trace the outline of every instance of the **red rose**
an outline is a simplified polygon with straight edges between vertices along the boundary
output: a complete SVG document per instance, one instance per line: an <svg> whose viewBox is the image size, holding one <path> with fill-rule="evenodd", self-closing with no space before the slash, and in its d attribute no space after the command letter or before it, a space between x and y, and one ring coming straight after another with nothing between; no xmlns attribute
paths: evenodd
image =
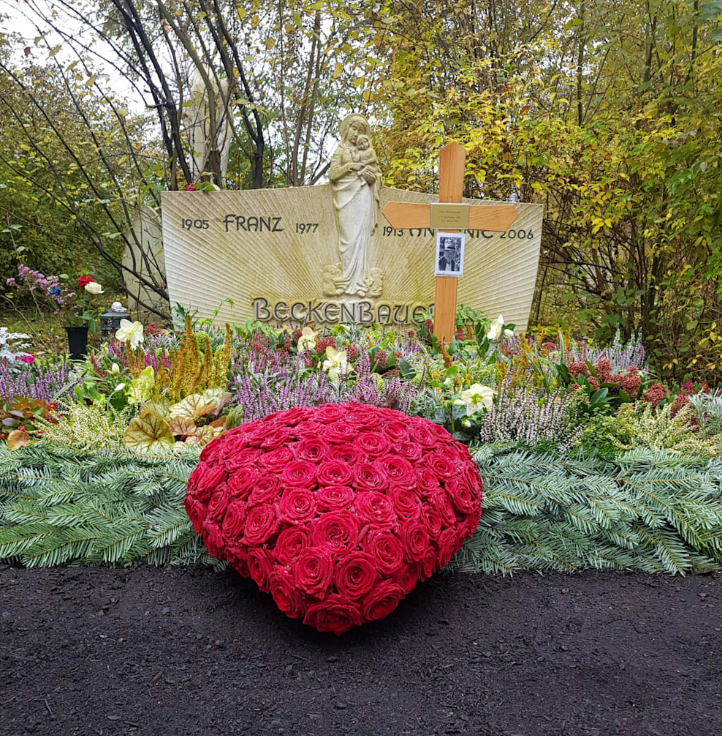
<svg viewBox="0 0 722 736"><path fill-rule="evenodd" d="M422 523L414 521L407 521L401 528L401 535L407 559L415 561L421 561L429 547L429 535L426 526Z"/></svg>
<svg viewBox="0 0 722 736"><path fill-rule="evenodd" d="M324 436L331 444L346 444L354 441L358 434L358 429L350 424L342 422L337 422L328 426L327 427Z"/></svg>
<svg viewBox="0 0 722 736"><path fill-rule="evenodd" d="M256 424L252 432L247 434L248 442L251 447L260 448L264 441L275 433L277 429L273 422L263 420L255 424Z"/></svg>
<svg viewBox="0 0 722 736"><path fill-rule="evenodd" d="M260 590L264 592L269 592L269 576L274 568L274 562L272 554L267 549L261 548L254 548L249 550L247 558L247 562L250 576L257 584Z"/></svg>
<svg viewBox="0 0 722 736"><path fill-rule="evenodd" d="M281 484L279 478L275 475L267 475L256 480L253 488L248 499L249 506L256 506L264 504L273 504L278 498L281 492Z"/></svg>
<svg viewBox="0 0 722 736"><path fill-rule="evenodd" d="M318 463L325 457L329 450L329 446L327 442L320 437L311 435L294 444L292 447L293 452L297 460L306 460L311 462Z"/></svg>
<svg viewBox="0 0 722 736"><path fill-rule="evenodd" d="M208 505L207 512L207 519L215 523L220 523L225 513L229 503L229 496L226 488L222 488L213 495Z"/></svg>
<svg viewBox="0 0 722 736"><path fill-rule="evenodd" d="M425 524L430 537L432 540L436 540L441 533L442 523L441 517L437 511L428 506L424 506L422 513L422 518Z"/></svg>
<svg viewBox="0 0 722 736"><path fill-rule="evenodd" d="M92 277L87 275L80 275L77 280L77 284L78 288L83 289L90 283L94 281Z"/></svg>
<svg viewBox="0 0 722 736"><path fill-rule="evenodd" d="M371 458L375 458L387 452L389 447L389 442L381 433L366 431L358 434L355 441L354 445Z"/></svg>
<svg viewBox="0 0 722 736"><path fill-rule="evenodd" d="M437 492L440 488L440 483L438 478L428 466L417 466L415 469L417 485L417 490L424 496Z"/></svg>
<svg viewBox="0 0 722 736"><path fill-rule="evenodd" d="M212 441L204 447L200 455L200 461L212 464L215 462L216 458L220 453L222 449L222 444Z"/></svg>
<svg viewBox="0 0 722 736"><path fill-rule="evenodd" d="M366 595L361 604L361 616L365 621L369 621L381 620L390 614L398 605L399 601L403 598L405 593L403 589L398 585L389 580L385 580L378 585Z"/></svg>
<svg viewBox="0 0 722 736"><path fill-rule="evenodd" d="M325 404L320 406L314 415L314 420L322 423L329 424L346 418L346 412L338 404Z"/></svg>
<svg viewBox="0 0 722 736"><path fill-rule="evenodd" d="M356 495L354 503L354 507L360 518L366 522L375 523L380 525L391 524L396 521L396 516L391 502L385 495L375 492L361 492Z"/></svg>
<svg viewBox="0 0 722 736"><path fill-rule="evenodd" d="M283 565L290 565L296 560L303 550L309 546L310 542L310 535L309 531L306 527L298 526L285 528L278 536L273 553L278 562Z"/></svg>
<svg viewBox="0 0 722 736"><path fill-rule="evenodd" d="M326 425L316 421L305 421L295 427L295 435L300 438L311 435L316 436L324 436L326 429Z"/></svg>
<svg viewBox="0 0 722 736"><path fill-rule="evenodd" d="M284 446L291 439L293 435L292 431L284 427L280 427L264 438L260 448L272 450Z"/></svg>
<svg viewBox="0 0 722 736"><path fill-rule="evenodd" d="M304 618L304 624L310 625L322 632L329 632L340 636L354 626L361 623L360 611L356 605L348 601L339 594L331 594L322 602L309 607Z"/></svg>
<svg viewBox="0 0 722 736"><path fill-rule="evenodd" d="M247 440L243 434L238 434L233 437L229 443L215 443L215 440L210 443L203 449L202 454L205 453L206 449L215 445L221 450L216 451L215 456L222 454L223 464L226 466L234 464L235 455L248 448Z"/></svg>
<svg viewBox="0 0 722 736"><path fill-rule="evenodd" d="M308 407L296 407L283 412L282 420L284 426L292 427L307 419L313 415L313 410Z"/></svg>
<svg viewBox="0 0 722 736"><path fill-rule="evenodd" d="M248 447L236 453L233 457L227 459L224 463L226 468L229 473L233 473L245 467L251 467L256 463L259 458L263 457L263 449Z"/></svg>
<svg viewBox="0 0 722 736"><path fill-rule="evenodd" d="M376 412L368 409L368 407L364 407L351 413L345 420L358 429L374 428L379 426L379 418Z"/></svg>
<svg viewBox="0 0 722 736"><path fill-rule="evenodd" d="M438 564L439 570L448 564L455 553L460 549L461 545L457 537L456 530L452 528L443 530L439 538L438 545L439 549L438 554Z"/></svg>
<svg viewBox="0 0 722 736"><path fill-rule="evenodd" d="M428 579L437 569L437 554L433 547L428 547L425 552L422 560L420 564L420 571L422 580Z"/></svg>
<svg viewBox="0 0 722 736"><path fill-rule="evenodd" d="M409 434L405 424L399 421L392 420L387 423L384 430L386 435L392 439L394 443L403 442L408 442L409 438Z"/></svg>
<svg viewBox="0 0 722 736"><path fill-rule="evenodd" d="M310 519L316 515L316 504L314 496L311 491L306 488L298 488L286 490L282 497L279 508L281 521L287 522L293 524L301 523Z"/></svg>
<svg viewBox="0 0 722 736"><path fill-rule="evenodd" d="M352 488L345 486L336 485L332 486L325 486L318 489L316 495L317 507L319 511L334 511L347 509L353 502L355 494Z"/></svg>
<svg viewBox="0 0 722 736"><path fill-rule="evenodd" d="M383 470L390 483L399 486L409 488L413 487L416 483L416 476L413 467L409 461L402 457L395 455L387 455L378 459L378 464Z"/></svg>
<svg viewBox="0 0 722 736"><path fill-rule="evenodd" d="M360 552L353 552L342 558L337 562L334 575L334 582L339 593L349 599L354 600L362 597L373 588L378 576L374 557L368 553Z"/></svg>
<svg viewBox="0 0 722 736"><path fill-rule="evenodd" d="M437 439L439 441L443 443L447 443L454 440L452 436L444 427L440 425L435 423L429 422L424 425L432 435L434 435Z"/></svg>
<svg viewBox="0 0 722 736"><path fill-rule="evenodd" d="M357 544L359 529L359 524L354 515L347 510L326 513L322 514L315 524L313 535L313 545L327 549L336 557L341 556L348 552Z"/></svg>
<svg viewBox="0 0 722 736"><path fill-rule="evenodd" d="M282 473L284 470L293 459L293 455L291 451L288 447L279 447L263 455L260 459L260 463L265 470L274 473Z"/></svg>
<svg viewBox="0 0 722 736"><path fill-rule="evenodd" d="M309 461L295 460L288 463L283 470L281 478L286 486L296 487L309 488L315 484L316 478L316 466Z"/></svg>
<svg viewBox="0 0 722 736"><path fill-rule="evenodd" d="M268 580L269 590L278 608L291 618L298 618L304 614L304 608L302 598L296 586L293 575L290 571L279 569L275 569L269 576Z"/></svg>
<svg viewBox="0 0 722 736"><path fill-rule="evenodd" d="M350 466L337 460L324 460L320 465L318 469L318 483L321 485L327 485L334 486L351 484L353 476Z"/></svg>
<svg viewBox="0 0 722 736"><path fill-rule="evenodd" d="M254 468L249 468L247 472L234 474L228 479L227 486L229 492L232 497L244 500L248 498L260 476L259 471Z"/></svg>
<svg viewBox="0 0 722 736"><path fill-rule="evenodd" d="M454 525L456 521L456 515L452 504L448 496L443 490L440 490L431 495L430 499L434 507L441 517L442 523L448 526Z"/></svg>
<svg viewBox="0 0 722 736"><path fill-rule="evenodd" d="M200 463L189 479L189 493L193 494L196 500L207 502L220 484L226 480L226 472L222 466L212 467L205 463Z"/></svg>
<svg viewBox="0 0 722 736"><path fill-rule="evenodd" d="M388 487L388 481L386 476L382 469L375 463L365 462L357 463L353 468L355 485L358 490L363 491L381 491Z"/></svg>
<svg viewBox="0 0 722 736"><path fill-rule="evenodd" d="M479 504L472 490L466 482L455 480L450 480L445 485L445 489L454 507L463 514L470 514L474 512Z"/></svg>
<svg viewBox="0 0 722 736"><path fill-rule="evenodd" d="M427 422L420 421L419 421L418 417L415 422L409 427L409 433L411 441L415 442L423 448L432 448L437 444L437 439L427 426Z"/></svg>
<svg viewBox="0 0 722 736"><path fill-rule="evenodd" d="M226 545L225 556L231 566L241 575L245 577L250 577L250 573L248 567L248 555L245 548Z"/></svg>
<svg viewBox="0 0 722 736"><path fill-rule="evenodd" d="M456 476L457 472L455 464L445 456L438 453L428 453L425 458L425 463L440 480L451 480Z"/></svg>
<svg viewBox="0 0 722 736"><path fill-rule="evenodd" d="M184 503L185 510L197 532L202 527L206 512L207 505L195 500L190 496L186 496Z"/></svg>
<svg viewBox="0 0 722 736"><path fill-rule="evenodd" d="M413 491L395 486L390 489L389 494L391 498L394 509L397 515L400 519L411 520L415 520L419 518L421 514L421 504L416 494Z"/></svg>
<svg viewBox="0 0 722 736"><path fill-rule="evenodd" d="M405 595L411 592L414 588L418 580L417 570L415 566L403 566L399 571L392 576L392 581L401 587Z"/></svg>
<svg viewBox="0 0 722 736"><path fill-rule="evenodd" d="M276 512L273 506L266 504L253 507L247 514L243 543L250 547L264 543L277 531L278 523Z"/></svg>
<svg viewBox="0 0 722 736"><path fill-rule="evenodd" d="M420 445L410 441L400 441L394 445L394 450L398 455L411 461L419 460L422 457L423 451Z"/></svg>
<svg viewBox="0 0 722 736"><path fill-rule="evenodd" d="M223 559L223 539L221 531L218 525L210 522L206 521L203 527L202 537L208 551L211 556L219 559Z"/></svg>
<svg viewBox="0 0 722 736"><path fill-rule="evenodd" d="M379 572L385 575L390 575L396 573L401 567L403 563L403 550L401 542L397 536L390 531L377 529L369 532L365 541L365 547L366 551L373 555L376 561L376 566Z"/></svg>
<svg viewBox="0 0 722 736"><path fill-rule="evenodd" d="M327 459L343 462L349 465L354 465L360 460L365 459L365 455L364 455L352 445L346 444L344 445L334 445L329 451L327 455Z"/></svg>
<svg viewBox="0 0 722 736"><path fill-rule="evenodd" d="M296 581L300 589L312 596L324 598L332 579L333 571L333 561L330 551L324 548L309 547L300 554L294 563L293 568Z"/></svg>
<svg viewBox="0 0 722 736"><path fill-rule="evenodd" d="M227 543L232 543L241 538L245 523L247 506L243 500L235 500L228 506L222 526L222 530L223 536Z"/></svg>

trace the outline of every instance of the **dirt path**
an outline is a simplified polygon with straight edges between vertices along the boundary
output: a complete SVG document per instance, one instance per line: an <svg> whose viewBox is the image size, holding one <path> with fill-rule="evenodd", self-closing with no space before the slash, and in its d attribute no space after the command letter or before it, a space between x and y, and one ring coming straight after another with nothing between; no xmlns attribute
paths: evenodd
<svg viewBox="0 0 722 736"><path fill-rule="evenodd" d="M576 576L522 574L511 579L466 575L440 575L419 587L387 621L354 630L341 638L319 634L285 618L268 597L234 573L217 574L198 568L163 570L52 569L36 570L0 569L0 735L37 734L50 736L139 734L157 736L289 734L462 734L504 736L626 735L703 736L722 733L722 576L676 578L614 573L588 573Z"/></svg>

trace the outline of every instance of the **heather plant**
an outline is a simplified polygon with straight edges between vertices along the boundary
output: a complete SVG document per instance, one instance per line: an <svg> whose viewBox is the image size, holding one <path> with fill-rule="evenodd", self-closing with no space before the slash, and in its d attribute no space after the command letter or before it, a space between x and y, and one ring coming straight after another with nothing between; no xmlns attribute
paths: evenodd
<svg viewBox="0 0 722 736"><path fill-rule="evenodd" d="M578 419L579 397L560 390L550 395L532 383L520 388L513 387L513 373L509 371L499 387L497 399L481 419L479 429L479 442L484 443L514 442L521 446L532 448L541 445L556 447L560 452L568 452L581 437L583 429Z"/></svg>
<svg viewBox="0 0 722 736"><path fill-rule="evenodd" d="M18 397L51 402L70 395L79 378L71 363L64 356L58 359L36 359L31 363L21 362L14 371L8 361L0 361L0 397Z"/></svg>
<svg viewBox="0 0 722 736"><path fill-rule="evenodd" d="M617 452L640 449L651 450L680 450L684 443L691 435L690 421L693 415L691 407L687 406L675 413L671 404L659 408L647 403L623 404L614 417L594 417L585 430L583 443L587 451L597 451L601 448L615 448Z"/></svg>
<svg viewBox="0 0 722 736"><path fill-rule="evenodd" d="M117 411L111 404L76 402L65 400L58 403L56 411L57 417L56 422L46 424L43 428L43 443L67 447L82 452L97 452L102 451L119 452L123 445L123 436L133 413L129 406Z"/></svg>
<svg viewBox="0 0 722 736"><path fill-rule="evenodd" d="M627 343L622 343L621 331L617 329L614 339L610 345L600 349L596 341L571 341L568 358L569 362L594 363L605 359L617 371L622 371L634 367L641 371L649 372L645 362L645 351L641 333L632 333Z"/></svg>

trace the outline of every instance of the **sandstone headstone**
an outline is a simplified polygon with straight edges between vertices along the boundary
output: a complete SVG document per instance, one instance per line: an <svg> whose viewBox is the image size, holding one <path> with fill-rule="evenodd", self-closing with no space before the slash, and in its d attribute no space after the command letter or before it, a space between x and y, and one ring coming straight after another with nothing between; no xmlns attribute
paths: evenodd
<svg viewBox="0 0 722 736"><path fill-rule="evenodd" d="M228 297L234 302L221 305L217 320L242 322L249 318L271 323L308 321L317 324L345 322L409 324L434 307L434 281L435 231L429 228L395 230L379 214L388 202L438 203L438 196L380 187L380 173L373 149L368 142L368 122L354 114L341 123L342 142L332 158L328 184L287 189L204 192L165 192L162 196L164 252L170 299L207 317ZM503 314L506 322L526 328L536 280L543 213L542 205L517 204L518 217L510 229L502 233L467 229L464 274L458 285L458 303L493 316ZM497 202L463 200L472 205L489 206Z"/></svg>

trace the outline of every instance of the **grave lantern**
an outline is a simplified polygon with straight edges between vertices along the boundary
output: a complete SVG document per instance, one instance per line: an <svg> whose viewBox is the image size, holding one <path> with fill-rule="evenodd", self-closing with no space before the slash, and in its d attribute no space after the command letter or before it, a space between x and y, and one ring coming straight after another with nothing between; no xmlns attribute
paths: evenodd
<svg viewBox="0 0 722 736"><path fill-rule="evenodd" d="M124 319L130 319L130 316L120 302L114 302L110 308L101 314L100 318L101 338L103 342L108 342L112 340L116 333L120 328L120 322Z"/></svg>

